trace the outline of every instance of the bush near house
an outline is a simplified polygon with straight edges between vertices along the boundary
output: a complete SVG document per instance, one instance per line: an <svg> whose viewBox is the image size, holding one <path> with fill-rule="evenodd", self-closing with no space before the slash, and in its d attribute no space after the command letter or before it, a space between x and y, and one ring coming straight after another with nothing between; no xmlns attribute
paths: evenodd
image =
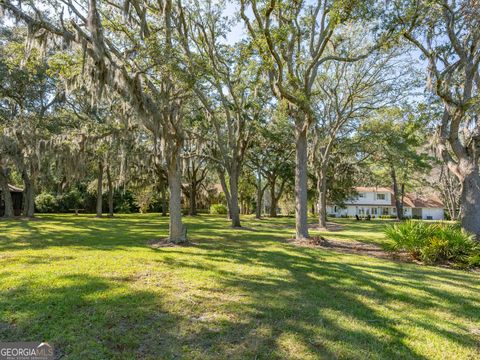
<svg viewBox="0 0 480 360"><path fill-rule="evenodd" d="M58 205L57 198L53 195L49 193L42 193L38 195L37 195L35 199L35 206L38 212L43 213L52 213L57 211Z"/></svg>
<svg viewBox="0 0 480 360"><path fill-rule="evenodd" d="M480 245L475 241L473 236L462 229L457 225L438 223L434 223L428 224L421 221L408 221L400 223L392 224L386 227L385 232L386 236L392 241L391 250L396 251L407 251L411 256L428 264L435 264L439 263L450 262L459 267L465 267L480 266Z"/></svg>
<svg viewBox="0 0 480 360"><path fill-rule="evenodd" d="M216 215L223 214L221 215L227 214L227 208L225 205L221 204L213 204L215 205L211 205L210 210L210 214L218 214Z"/></svg>
<svg viewBox="0 0 480 360"><path fill-rule="evenodd" d="M396 219L396 216L392 215L380 215L380 219Z"/></svg>

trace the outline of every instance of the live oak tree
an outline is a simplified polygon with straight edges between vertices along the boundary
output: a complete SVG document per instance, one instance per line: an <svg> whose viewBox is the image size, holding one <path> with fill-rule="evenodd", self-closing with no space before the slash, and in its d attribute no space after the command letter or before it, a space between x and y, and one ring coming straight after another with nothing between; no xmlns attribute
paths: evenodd
<svg viewBox="0 0 480 360"><path fill-rule="evenodd" d="M480 151L480 119L478 115L480 100L480 3L475 0L454 1L450 0L423 1L397 1L397 21L404 30L404 37L420 51L427 63L428 82L427 87L442 101L444 108L443 115L438 123L436 152L460 182L462 188L461 199L461 222L463 228L477 235L480 241L480 171L479 167Z"/></svg>
<svg viewBox="0 0 480 360"><path fill-rule="evenodd" d="M206 149L206 145L201 137L196 137L195 134L191 134L191 136L186 139L184 143L183 160L183 172L185 181L185 185L183 186L185 195L189 203L189 209L188 214L192 216L197 215L197 202L201 188L207 177L209 168L207 158L205 155Z"/></svg>
<svg viewBox="0 0 480 360"><path fill-rule="evenodd" d="M3 217L8 218L12 217L14 214L13 203L10 191L8 185L10 178L11 167L12 165L7 156L5 156L3 147L4 147L3 141L9 139L2 138L2 145L0 149L0 190L2 198L0 200L3 201L4 207L4 213ZM11 113L11 107L7 97L5 97L5 83L4 81L0 88L0 129L3 133L6 124ZM10 70L5 61L6 60L4 52L2 50L0 57L0 75L2 79L7 79L7 76ZM6 42L4 38L1 45L5 48Z"/></svg>
<svg viewBox="0 0 480 360"><path fill-rule="evenodd" d="M188 85L180 79L182 74L175 50L176 41L172 23L176 5L170 0L153 4L146 1L125 1L122 6L112 2L106 3L90 0L83 4L70 1L48 1L51 14L37 8L34 1L20 7L7 0L0 3L7 12L28 25L32 39L44 46L59 39L74 52L81 54L83 72L67 80L73 86L85 82L92 94L94 99L114 93L121 97L128 106L134 110L146 128L154 134L154 141L160 144L159 149L160 161L167 174L170 193L170 215L169 238L171 242L181 242L186 240L186 231L182 222L181 205L181 150L184 136L182 127L183 103L187 94ZM64 15L64 9L68 11L68 19Z"/></svg>
<svg viewBox="0 0 480 360"><path fill-rule="evenodd" d="M108 211L109 218L114 216L114 191L116 186L126 181L126 168L125 163L129 154L125 151L127 146L131 146L135 139L135 130L137 126L130 121L130 116L125 116L121 110L122 104L119 98L115 96L108 101L97 100L93 105L91 99L92 94L84 89L77 89L66 96L64 107L65 115L71 118L69 123L73 125L67 138L73 143L78 143L78 146L68 148L62 147L66 151L58 154L56 164L60 171L62 180L57 193L62 193L62 187L67 186L71 180L77 180L88 177L88 173L92 172L96 174L96 217L102 217L103 205L104 184L106 182ZM91 171L84 170L86 166L90 166Z"/></svg>
<svg viewBox="0 0 480 360"><path fill-rule="evenodd" d="M312 5L305 1L265 1L241 0L240 12L255 47L262 57L264 69L268 76L272 92L279 101L285 107L295 124L296 161L295 176L296 229L296 238L308 238L307 214L308 210L307 196L308 174L307 137L308 129L315 119L314 104L312 97L313 86L322 66L331 61L354 61L364 58L368 54L336 54L335 50L343 40L341 36L336 36L338 29L351 20L360 20L368 16L369 9L373 10L375 3L360 1L314 1ZM365 24L363 31L368 33L369 27Z"/></svg>
<svg viewBox="0 0 480 360"><path fill-rule="evenodd" d="M378 111L376 115L363 124L356 135L371 140L364 144L365 151L370 154L369 168L376 174L377 178L390 180L388 183L383 179L381 185L392 186L397 218L401 220L404 216L403 203L406 187L413 184L415 174L421 173L430 169L428 154L422 148L426 143L426 135L424 131L424 125L416 119L414 113L408 109L395 107Z"/></svg>
<svg viewBox="0 0 480 360"><path fill-rule="evenodd" d="M250 144L253 128L260 118L265 104L269 99L265 97L264 82L259 73L257 60L248 46L242 42L229 46L225 42L226 32L229 26L222 13L222 6L216 6L211 0L204 3L194 3L182 8L177 27L183 40L183 47L189 73L195 82L193 89L201 104L207 121L205 125L212 128L212 150L209 159L214 162L227 201L232 227L241 227L238 188L247 149Z"/></svg>
<svg viewBox="0 0 480 360"><path fill-rule="evenodd" d="M262 125L257 130L248 153L247 160L248 166L256 173L257 181L255 186L257 191L257 209L256 214L257 218L261 217L260 211L265 189L269 187L269 195L270 203L269 216L276 217L277 213L278 202L283 194L289 182L293 181L294 175L294 163L293 159L295 150L294 145L294 134L293 129L286 119L276 112L270 112L273 119ZM266 181L262 186L262 179Z"/></svg>
<svg viewBox="0 0 480 360"><path fill-rule="evenodd" d="M311 157L317 183L318 215L320 228L326 228L327 180L327 173L335 147L340 138L351 136L362 122L373 112L400 100L407 92L408 87L404 83L406 64L398 61L399 51L395 49L374 52L368 57L351 63L347 62L329 62L319 71L319 75L314 83L314 91L312 98L316 100L314 109L316 116L312 129L312 144ZM343 51L347 53L364 48L367 52L368 40L354 24L344 30L350 33L356 33L361 35L350 35L343 45Z"/></svg>
<svg viewBox="0 0 480 360"><path fill-rule="evenodd" d="M2 132L0 136L0 150L3 162L8 161L9 166L2 168L2 182L4 187L8 180L7 173L15 167L23 182L23 215L27 217L33 217L35 211L34 200L39 178L42 174L42 161L45 154L53 146L52 138L56 129L53 110L58 103L59 97L55 90L55 79L47 75L47 65L38 52L32 50L29 58L25 60L25 55L23 42L25 38L25 29L19 28L14 32L5 31L9 37L9 41L3 48L0 54L1 69L3 77L0 87L1 103L2 110L0 119ZM6 194L7 215L11 215L10 200ZM7 194L5 187L2 192Z"/></svg>
<svg viewBox="0 0 480 360"><path fill-rule="evenodd" d="M360 182L358 177L362 168L362 158L358 156L358 145L353 137L345 136L339 136L332 147L330 154L330 160L326 172L326 186L325 195L327 204L334 204L341 207L345 206L345 202L357 195L355 188ZM318 200L319 196L318 191L318 181L315 168L310 173L311 184L314 185L310 192L316 194L311 197L312 215L318 215ZM315 166L312 160L310 165Z"/></svg>

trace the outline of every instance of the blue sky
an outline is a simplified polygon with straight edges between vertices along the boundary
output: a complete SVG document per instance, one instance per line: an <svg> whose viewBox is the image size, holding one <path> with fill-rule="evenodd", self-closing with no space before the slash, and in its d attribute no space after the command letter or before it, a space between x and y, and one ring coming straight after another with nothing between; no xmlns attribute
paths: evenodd
<svg viewBox="0 0 480 360"><path fill-rule="evenodd" d="M231 30L227 37L227 43L231 44L235 43L241 39L246 36L246 30L243 24L240 20ZM226 4L225 15L232 19L236 15L238 15L239 9L239 4L227 1Z"/></svg>

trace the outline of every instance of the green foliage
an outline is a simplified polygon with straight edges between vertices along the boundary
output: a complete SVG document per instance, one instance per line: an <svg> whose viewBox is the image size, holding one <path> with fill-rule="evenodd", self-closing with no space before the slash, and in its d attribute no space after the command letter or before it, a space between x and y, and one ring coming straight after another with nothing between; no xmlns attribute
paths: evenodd
<svg viewBox="0 0 480 360"><path fill-rule="evenodd" d="M42 193L38 195L37 196L35 200L35 206L38 212L43 213L52 213L57 211L58 207L58 205L57 198L53 195L49 193Z"/></svg>
<svg viewBox="0 0 480 360"><path fill-rule="evenodd" d="M227 208L225 205L221 204L213 204L215 205L211 205L210 210L210 214L227 214Z"/></svg>
<svg viewBox="0 0 480 360"><path fill-rule="evenodd" d="M77 209L83 209L85 204L84 203L85 200L83 194L76 187L68 192L60 195L54 195L50 193L45 192L38 195L35 200L35 205L38 212L43 213L47 213L62 212L66 213L71 212Z"/></svg>
<svg viewBox="0 0 480 360"><path fill-rule="evenodd" d="M139 212L140 209L137 203L137 199L131 191L122 191L118 190L114 192L114 211L117 213L134 213ZM104 197L105 201L107 199ZM103 202L106 204L106 201Z"/></svg>
<svg viewBox="0 0 480 360"><path fill-rule="evenodd" d="M434 264L446 262L450 262L460 267L476 266L480 264L480 246L474 239L472 235L468 233L456 225L444 224L430 224L420 221L408 221L387 226L385 230L386 236L393 241L392 250L401 251L406 251L414 257L423 261L429 264Z"/></svg>
<svg viewBox="0 0 480 360"><path fill-rule="evenodd" d="M387 237L394 241L392 248L394 250L403 250L412 254L413 256L418 257L420 253L420 249L425 246L427 239L431 236L433 232L429 225L423 222L411 221L405 221L407 222L397 223L386 227L385 232Z"/></svg>
<svg viewBox="0 0 480 360"><path fill-rule="evenodd" d="M480 255L480 248L474 240L472 235L468 233L456 225L431 225L434 229L434 233L430 240L422 251L422 257L426 262L435 263L445 261L451 261L457 263L461 266L467 266L470 262L470 258Z"/></svg>
<svg viewBox="0 0 480 360"><path fill-rule="evenodd" d="M411 175L424 173L430 170L430 156L420 149L425 146L427 138L425 120L419 116L415 110L408 107L393 107L380 111L362 125L357 135L357 141L361 141L364 147L363 152L370 155L367 160L368 170L372 179L389 179L382 185L391 186L395 178L398 184L403 184L410 188L415 186L415 177Z"/></svg>
<svg viewBox="0 0 480 360"><path fill-rule="evenodd" d="M60 195L56 197L57 206L56 211L61 212L70 212L76 209L82 209L84 206L84 197L82 193L76 188L75 188L64 194Z"/></svg>

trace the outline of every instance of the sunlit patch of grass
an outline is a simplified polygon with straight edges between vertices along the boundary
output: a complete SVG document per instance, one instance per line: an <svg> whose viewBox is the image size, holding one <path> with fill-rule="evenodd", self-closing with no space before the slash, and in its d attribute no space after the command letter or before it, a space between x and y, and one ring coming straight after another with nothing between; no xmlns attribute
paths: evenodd
<svg viewBox="0 0 480 360"><path fill-rule="evenodd" d="M147 245L149 240L167 236L168 219L156 214L120 215L113 219L97 219L92 216L56 215L40 216L38 221L0 221L0 337L3 341L46 340L54 344L60 353L72 359L152 359L165 358L232 359L277 358L298 359L339 358L372 359L416 358L423 359L474 359L479 353L480 309L480 274L407 264L320 249L297 247L285 241L293 235L294 218L262 219L244 218L244 229L231 229L223 216L185 217L189 236L196 246L152 248ZM383 235L384 221L358 222L348 219L334 219L343 229L322 233L326 237L346 241L355 240L380 244L386 241Z"/></svg>

